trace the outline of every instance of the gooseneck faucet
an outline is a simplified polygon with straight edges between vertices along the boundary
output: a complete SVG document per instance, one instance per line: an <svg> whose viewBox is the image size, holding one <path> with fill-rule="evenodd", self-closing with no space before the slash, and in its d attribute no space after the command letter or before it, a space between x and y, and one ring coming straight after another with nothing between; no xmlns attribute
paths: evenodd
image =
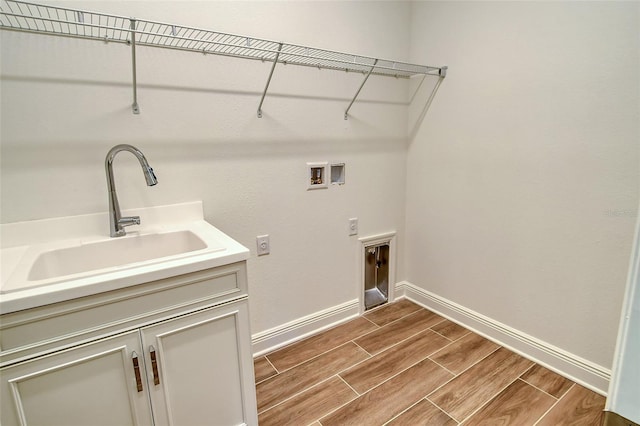
<svg viewBox="0 0 640 426"><path fill-rule="evenodd" d="M109 202L110 236L115 237L124 236L126 233L124 227L136 224L140 224L140 216L122 217L118 201L113 174L113 161L117 153L124 151L131 152L139 161L148 186L152 186L157 184L157 179L153 171L142 152L133 146L126 144L121 144L113 147L107 154L105 161L106 177L107 179Z"/></svg>

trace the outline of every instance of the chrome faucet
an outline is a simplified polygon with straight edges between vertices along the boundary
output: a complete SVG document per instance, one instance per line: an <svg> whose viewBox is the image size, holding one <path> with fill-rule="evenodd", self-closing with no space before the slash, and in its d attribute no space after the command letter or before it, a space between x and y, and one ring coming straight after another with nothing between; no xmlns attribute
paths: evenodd
<svg viewBox="0 0 640 426"><path fill-rule="evenodd" d="M120 237L126 234L124 227L136 224L140 224L140 216L122 217L118 201L113 174L113 161L117 153L121 151L128 151L135 155L140 163L148 186L152 186L157 184L157 179L142 152L133 146L125 144L121 144L113 147L108 153L105 160L105 165L108 189L109 203L110 237Z"/></svg>

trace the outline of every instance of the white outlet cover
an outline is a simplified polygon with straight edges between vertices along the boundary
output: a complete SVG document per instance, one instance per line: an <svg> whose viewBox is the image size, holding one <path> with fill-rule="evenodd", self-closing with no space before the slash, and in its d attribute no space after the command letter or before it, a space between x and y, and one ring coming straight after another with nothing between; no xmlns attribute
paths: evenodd
<svg viewBox="0 0 640 426"><path fill-rule="evenodd" d="M350 236L359 234L358 233L358 218L350 218L349 221L349 234Z"/></svg>
<svg viewBox="0 0 640 426"><path fill-rule="evenodd" d="M258 256L270 254L270 246L269 235L261 235L263 236L258 236L256 237L257 249L257 254Z"/></svg>

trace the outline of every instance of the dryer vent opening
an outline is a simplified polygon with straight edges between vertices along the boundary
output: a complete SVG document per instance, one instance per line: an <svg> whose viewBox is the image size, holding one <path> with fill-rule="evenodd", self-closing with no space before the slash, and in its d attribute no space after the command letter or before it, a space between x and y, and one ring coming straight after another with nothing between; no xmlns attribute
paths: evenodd
<svg viewBox="0 0 640 426"><path fill-rule="evenodd" d="M364 247L364 299L365 311L388 302L389 298L389 264L390 252L388 243L384 243L379 245L367 246Z"/></svg>

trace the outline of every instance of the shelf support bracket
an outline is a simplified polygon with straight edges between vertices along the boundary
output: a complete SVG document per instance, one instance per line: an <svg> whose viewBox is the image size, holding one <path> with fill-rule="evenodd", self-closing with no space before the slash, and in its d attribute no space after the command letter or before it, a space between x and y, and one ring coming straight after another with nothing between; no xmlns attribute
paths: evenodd
<svg viewBox="0 0 640 426"><path fill-rule="evenodd" d="M278 61L281 50L284 44L280 43L279 42L278 50L272 66L265 86L259 106L257 112L257 116L258 118L262 118L262 106L272 77L274 72L275 67Z"/></svg>
<svg viewBox="0 0 640 426"><path fill-rule="evenodd" d="M411 98L408 103L411 104L412 104L421 87L425 80L427 76L427 74L424 74L413 94L411 97Z"/></svg>
<svg viewBox="0 0 640 426"><path fill-rule="evenodd" d="M136 43L135 39L136 19L130 19L131 37L132 66L132 79L133 95L133 99L132 108L133 114L139 114L140 112L139 106L137 100L137 88L136 65Z"/></svg>
<svg viewBox="0 0 640 426"><path fill-rule="evenodd" d="M344 120L348 120L348 113L359 94L369 77L377 64L378 60L379 59L375 59L373 66L369 70L361 84L346 110L345 111L344 116Z"/></svg>

